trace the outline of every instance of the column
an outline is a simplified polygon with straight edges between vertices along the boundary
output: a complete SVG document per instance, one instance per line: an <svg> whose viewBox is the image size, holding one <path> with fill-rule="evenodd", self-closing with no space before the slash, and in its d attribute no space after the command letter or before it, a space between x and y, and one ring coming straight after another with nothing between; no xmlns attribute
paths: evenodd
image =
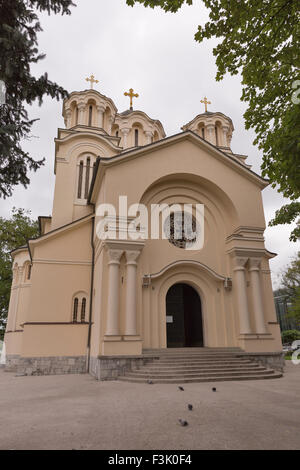
<svg viewBox="0 0 300 470"><path fill-rule="evenodd" d="M81 125L85 125L84 118L85 120L85 111L86 105L83 103L79 103L78 106L78 124Z"/></svg>
<svg viewBox="0 0 300 470"><path fill-rule="evenodd" d="M127 148L128 144L127 146L127 137L129 133L130 129L128 128L123 128L120 130L122 134L123 140L122 144L123 148Z"/></svg>
<svg viewBox="0 0 300 470"><path fill-rule="evenodd" d="M107 311L107 318L106 335L119 335L119 275L120 259L124 250L108 250L109 261L108 264L108 288Z"/></svg>
<svg viewBox="0 0 300 470"><path fill-rule="evenodd" d="M126 308L125 312L126 317L125 328L125 335L137 335L137 296L136 287L137 259L140 255L140 251L130 251L125 251L126 257Z"/></svg>
<svg viewBox="0 0 300 470"><path fill-rule="evenodd" d="M70 128L71 127L71 123L72 113L71 109L67 109L69 110L66 110L66 118L65 122L66 128Z"/></svg>
<svg viewBox="0 0 300 470"><path fill-rule="evenodd" d="M109 135L111 135L113 122L114 122L114 118L113 116L109 116L108 121L108 129L107 131Z"/></svg>
<svg viewBox="0 0 300 470"><path fill-rule="evenodd" d="M234 270L235 274L235 288L237 292L238 305L240 324L240 334L247 334L251 333L250 318L248 307L246 286L245 269L245 265L248 259L249 258L243 257L236 257L235 260L235 266Z"/></svg>
<svg viewBox="0 0 300 470"><path fill-rule="evenodd" d="M206 133L205 134L207 137L207 139L211 144L216 145L215 132L215 125L211 124L208 124L205 129Z"/></svg>
<svg viewBox="0 0 300 470"><path fill-rule="evenodd" d="M145 131L146 139L147 139L146 144L150 144L152 143L153 135L154 135L152 131Z"/></svg>
<svg viewBox="0 0 300 470"><path fill-rule="evenodd" d="M250 280L252 288L252 300L253 304L255 321L256 329L256 333L261 334L267 334L266 326L264 318L263 306L261 285L260 278L260 268L261 260L258 258L250 258L249 262L249 266Z"/></svg>
<svg viewBox="0 0 300 470"><path fill-rule="evenodd" d="M223 146L225 147L229 147L227 139L227 135L229 130L229 127L227 126L222 126L223 136Z"/></svg>
<svg viewBox="0 0 300 470"><path fill-rule="evenodd" d="M103 128L104 118L105 106L103 105L98 105L96 106L97 112L97 127L102 128Z"/></svg>

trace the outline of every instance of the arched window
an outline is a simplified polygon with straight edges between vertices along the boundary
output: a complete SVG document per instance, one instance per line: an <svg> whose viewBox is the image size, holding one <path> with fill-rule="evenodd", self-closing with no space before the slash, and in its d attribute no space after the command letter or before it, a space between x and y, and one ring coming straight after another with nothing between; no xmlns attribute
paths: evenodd
<svg viewBox="0 0 300 470"><path fill-rule="evenodd" d="M79 170L78 184L78 188L77 195L78 199L81 199L82 189L83 176L83 172L84 166L83 161L80 161Z"/></svg>
<svg viewBox="0 0 300 470"><path fill-rule="evenodd" d="M88 126L92 126L93 109L93 107L91 104L89 107L89 113Z"/></svg>
<svg viewBox="0 0 300 470"><path fill-rule="evenodd" d="M139 145L138 140L139 142L139 133L138 129L135 129L135 146L138 146Z"/></svg>
<svg viewBox="0 0 300 470"><path fill-rule="evenodd" d="M75 125L78 125L79 112L78 107L79 106L76 106L75 117Z"/></svg>
<svg viewBox="0 0 300 470"><path fill-rule="evenodd" d="M87 201L95 164L95 156L91 155L87 155L85 156L81 155L77 163L77 186L75 196L75 203L83 204Z"/></svg>
<svg viewBox="0 0 300 470"><path fill-rule="evenodd" d="M205 139L205 131L204 127L203 126L201 130L202 136L202 138Z"/></svg>
<svg viewBox="0 0 300 470"><path fill-rule="evenodd" d="M81 309L81 322L85 322L85 318L86 306L86 300L85 296L82 300Z"/></svg>
<svg viewBox="0 0 300 470"><path fill-rule="evenodd" d="M116 137L119 137L119 131L116 131Z"/></svg>
<svg viewBox="0 0 300 470"><path fill-rule="evenodd" d="M31 276L31 272L32 266L31 264L28 264L27 269L27 280L30 280Z"/></svg>
<svg viewBox="0 0 300 470"><path fill-rule="evenodd" d="M74 300L73 309L73 322L75 323L77 322L78 308L78 300L77 296Z"/></svg>
<svg viewBox="0 0 300 470"><path fill-rule="evenodd" d="M85 199L89 198L88 197L89 189L90 175L91 161L90 157L87 158L86 169L85 186Z"/></svg>
<svg viewBox="0 0 300 470"><path fill-rule="evenodd" d="M218 128L216 124L215 126L215 132L216 146L220 145L219 144L218 133Z"/></svg>

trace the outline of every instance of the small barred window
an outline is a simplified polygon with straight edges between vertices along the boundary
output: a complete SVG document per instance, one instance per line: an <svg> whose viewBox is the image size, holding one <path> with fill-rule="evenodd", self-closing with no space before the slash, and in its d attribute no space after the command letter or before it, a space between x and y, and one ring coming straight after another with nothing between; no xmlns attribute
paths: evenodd
<svg viewBox="0 0 300 470"><path fill-rule="evenodd" d="M82 299L81 310L81 322L85 322L85 318L86 306L86 298L84 298Z"/></svg>
<svg viewBox="0 0 300 470"><path fill-rule="evenodd" d="M78 308L78 300L77 296L74 300L73 311L73 322L75 323L77 322Z"/></svg>

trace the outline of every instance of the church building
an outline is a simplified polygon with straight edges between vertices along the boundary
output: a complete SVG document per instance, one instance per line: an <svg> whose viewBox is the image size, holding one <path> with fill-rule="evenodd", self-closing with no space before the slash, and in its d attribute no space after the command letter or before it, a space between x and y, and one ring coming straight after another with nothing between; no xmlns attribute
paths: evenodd
<svg viewBox="0 0 300 470"><path fill-rule="evenodd" d="M207 112L208 100L204 99L205 111L184 124L179 133L167 137L160 121L149 117L144 111L133 110L132 101L137 95L129 89L130 109L119 113L113 101L93 88L95 81L92 75L91 89L80 92L72 92L63 104L64 128L59 128L55 143L55 185L52 216L39 216L40 236L13 250L13 280L5 339L7 359L6 369L32 374L89 373L101 380L120 378L174 351L185 356L215 353L219 357L230 353L249 364L283 370L281 337L273 300L269 261L276 255L265 248L264 239L265 221L261 192L269 183L252 170L245 155L232 153L231 140L234 129L232 120L221 112ZM153 204L203 206L203 245L195 250L183 235L179 240L174 235L175 213L170 214L170 236L152 239L150 235L134 237L124 236L134 217L130 214L125 224L119 209L119 196L126 196L128 207L142 203L150 212ZM100 208L107 204L116 208L115 226L120 229L117 236L99 237L99 223L104 220Z"/></svg>

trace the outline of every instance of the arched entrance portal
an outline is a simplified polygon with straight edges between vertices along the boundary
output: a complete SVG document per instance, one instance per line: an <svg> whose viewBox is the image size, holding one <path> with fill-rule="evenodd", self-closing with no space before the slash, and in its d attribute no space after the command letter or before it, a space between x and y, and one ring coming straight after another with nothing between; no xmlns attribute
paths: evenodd
<svg viewBox="0 0 300 470"><path fill-rule="evenodd" d="M181 283L171 286L166 295L166 309L167 341L167 347L203 347L203 331L202 322L201 301L199 296L195 289L189 285Z"/></svg>

